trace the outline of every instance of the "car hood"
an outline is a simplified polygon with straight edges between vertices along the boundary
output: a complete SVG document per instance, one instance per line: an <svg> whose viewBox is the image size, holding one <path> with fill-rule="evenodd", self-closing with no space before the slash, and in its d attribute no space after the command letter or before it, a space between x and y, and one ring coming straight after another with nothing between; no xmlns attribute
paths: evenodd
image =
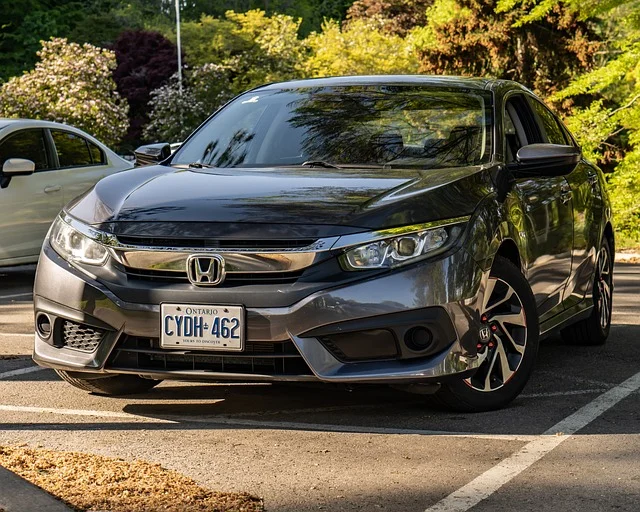
<svg viewBox="0 0 640 512"><path fill-rule="evenodd" d="M67 210L72 216L93 225L107 225L111 232L121 233L148 232L153 234L194 236L192 231L207 231L213 226L257 226L257 231L276 225L298 226L296 236L341 234L366 229L403 225L461 216L472 212L480 199L488 193L490 182L482 167L451 168L436 170L396 169L328 169L322 168L300 169L185 169L151 166L115 174L104 179L85 195L68 205Z"/></svg>

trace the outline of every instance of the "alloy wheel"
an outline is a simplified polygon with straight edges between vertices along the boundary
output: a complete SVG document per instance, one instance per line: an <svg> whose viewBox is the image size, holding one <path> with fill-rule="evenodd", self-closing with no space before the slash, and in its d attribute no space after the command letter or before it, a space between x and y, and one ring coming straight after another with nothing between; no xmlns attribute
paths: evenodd
<svg viewBox="0 0 640 512"><path fill-rule="evenodd" d="M610 323L612 306L612 277L610 257L607 249L603 245L599 252L596 272L597 299L596 303L598 309L600 326L603 331L607 329Z"/></svg>
<svg viewBox="0 0 640 512"><path fill-rule="evenodd" d="M500 278L490 277L488 282L481 313L482 330L484 334L478 343L477 348L479 356L483 357L483 361L474 375L470 378L465 380L466 384L475 390L483 392L491 392L503 387L515 374L523 360L527 339L527 326L526 317L522 301L512 286Z"/></svg>

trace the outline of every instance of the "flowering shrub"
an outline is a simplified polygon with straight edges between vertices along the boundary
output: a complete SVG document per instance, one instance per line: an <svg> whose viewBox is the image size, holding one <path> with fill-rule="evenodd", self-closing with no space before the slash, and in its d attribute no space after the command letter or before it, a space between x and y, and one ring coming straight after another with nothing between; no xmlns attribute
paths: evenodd
<svg viewBox="0 0 640 512"><path fill-rule="evenodd" d="M116 66L116 60L113 52L87 44L68 43L66 39L53 37L50 41L42 42L42 48L38 53L39 61L33 70L11 79L0 87L0 116L41 119L71 124L90 133L109 145L116 145L128 129L128 104L118 95L112 73Z"/></svg>
<svg viewBox="0 0 640 512"><path fill-rule="evenodd" d="M183 140L213 112L232 97L230 78L230 69L226 66L208 63L196 68L185 75L182 91L180 89L177 74L172 77L168 84L151 92L149 123L145 127L143 134L146 140L158 142L178 142Z"/></svg>

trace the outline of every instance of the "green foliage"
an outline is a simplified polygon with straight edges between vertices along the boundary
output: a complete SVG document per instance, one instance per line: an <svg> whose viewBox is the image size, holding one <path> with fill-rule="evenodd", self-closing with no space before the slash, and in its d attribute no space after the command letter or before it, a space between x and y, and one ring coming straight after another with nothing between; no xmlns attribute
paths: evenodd
<svg viewBox="0 0 640 512"><path fill-rule="evenodd" d="M433 0L356 0L347 11L347 22L358 19L362 19L378 23L385 32L402 36L406 36L414 27L426 25L428 19L427 14L427 8L432 4Z"/></svg>
<svg viewBox="0 0 640 512"><path fill-rule="evenodd" d="M112 73L116 65L114 52L85 44L68 43L66 39L53 38L49 41L42 43L42 48L37 54L40 59L34 70L13 78L0 87L0 116L45 119L74 125L92 134L107 144L117 144L126 131L128 124L127 114L128 106L118 95Z"/></svg>
<svg viewBox="0 0 640 512"><path fill-rule="evenodd" d="M560 4L542 15L535 23L522 26L519 22L534 6L530 0L501 2L502 12L496 12L496 0L435 0L427 12L427 25L413 29L412 37L421 59L421 71L436 74L455 74L513 79L522 83L537 92L546 95L565 85L576 74L588 69L593 65L594 57L600 46L597 35L588 23L580 20L576 12Z"/></svg>
<svg viewBox="0 0 640 512"><path fill-rule="evenodd" d="M123 30L142 28L148 23L162 27L163 18L171 24L166 15L162 16L162 0L57 0L53 2L46 0L25 0L15 1L5 0L2 5L2 17L0 21L0 80L9 78L33 67L36 61L36 52L40 47L40 40L47 40L51 37L64 37L73 42L88 43L105 47L114 42Z"/></svg>
<svg viewBox="0 0 640 512"><path fill-rule="evenodd" d="M258 9L263 10L269 16L276 14L286 14L296 19L301 18L300 35L305 36L311 32L319 30L324 19L343 19L347 10L353 2L348 0L222 0L191 0L187 2L183 2L182 17L184 21L196 21L201 19L203 15L221 18L230 10L237 12L245 12ZM165 0L169 3L173 3L173 0Z"/></svg>
<svg viewBox="0 0 640 512"><path fill-rule="evenodd" d="M232 69L232 92L238 92L264 83L294 78L300 75L299 67L304 55L304 44L297 36L301 21L280 13L269 17L264 11L254 10L245 13L227 12L223 20L204 15L199 22L185 23L182 28L182 39L187 61L193 66L202 66L209 63L214 63Z"/></svg>
<svg viewBox="0 0 640 512"><path fill-rule="evenodd" d="M418 72L418 61L408 40L396 35L385 33L376 23L356 18L343 28L336 21L326 21L323 25L321 33L313 33L306 39L311 53L304 65L305 71L309 76L326 76L376 74L412 74Z"/></svg>
<svg viewBox="0 0 640 512"><path fill-rule="evenodd" d="M632 150L627 152L624 158L618 165L615 171L609 178L609 190L611 195L614 214L614 225L618 239L618 246L640 246L640 149L636 146Z"/></svg>
<svg viewBox="0 0 640 512"><path fill-rule="evenodd" d="M296 36L302 19L294 20L291 16L278 14L268 17L264 11L253 10L246 13L237 13L230 11L226 13L226 18L237 25L233 33L245 42L244 48L238 53L232 56L226 64L231 66L236 72L234 80L234 86L238 92L247 88L264 83L290 79L299 76L298 66L302 59L304 51L303 44Z"/></svg>
<svg viewBox="0 0 640 512"><path fill-rule="evenodd" d="M616 229L619 245L640 246L640 41L640 9L637 1L623 0L563 0L499 0L498 9L505 12L511 9L526 7L531 8L527 13L516 20L515 25L526 28L537 22L562 4L580 18L599 24L605 36L600 65L594 69L573 78L567 86L550 96L549 100L563 106L568 112L565 121L581 143L584 155L602 166L609 172L608 179Z"/></svg>

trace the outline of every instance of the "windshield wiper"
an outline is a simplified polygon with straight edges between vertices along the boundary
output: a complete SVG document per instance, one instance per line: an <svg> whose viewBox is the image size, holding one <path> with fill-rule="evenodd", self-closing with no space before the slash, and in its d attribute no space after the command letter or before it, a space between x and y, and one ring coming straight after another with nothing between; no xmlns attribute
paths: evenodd
<svg viewBox="0 0 640 512"><path fill-rule="evenodd" d="M333 168L340 169L341 167L337 165L325 161L319 160L308 160L299 165L302 165L300 166L318 167L329 168Z"/></svg>
<svg viewBox="0 0 640 512"><path fill-rule="evenodd" d="M188 166L190 168L215 168L216 166L208 164L204 164L199 162L192 162L194 163L189 163Z"/></svg>

